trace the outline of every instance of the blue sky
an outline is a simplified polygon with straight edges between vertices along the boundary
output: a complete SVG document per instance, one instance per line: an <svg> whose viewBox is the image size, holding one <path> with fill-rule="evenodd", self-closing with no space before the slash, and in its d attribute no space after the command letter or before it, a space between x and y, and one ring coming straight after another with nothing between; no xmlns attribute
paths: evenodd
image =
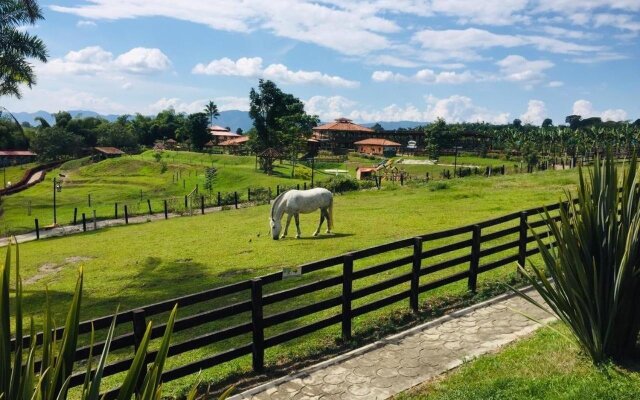
<svg viewBox="0 0 640 400"><path fill-rule="evenodd" d="M42 0L46 19L30 30L45 40L51 56L48 64L35 64L39 82L31 91L25 88L23 100L2 98L2 104L13 111L84 109L105 113L155 113L168 106L184 112L198 112L210 98L223 110L248 110L248 93L261 77L270 79L305 102L307 111L319 115L323 121L345 115L357 121L429 121L441 116L450 122L465 121L509 122L516 118L538 124L547 116L559 123L571 113L617 120L640 118L640 90L639 69L640 0L378 0L358 1L334 0L83 0Z"/></svg>

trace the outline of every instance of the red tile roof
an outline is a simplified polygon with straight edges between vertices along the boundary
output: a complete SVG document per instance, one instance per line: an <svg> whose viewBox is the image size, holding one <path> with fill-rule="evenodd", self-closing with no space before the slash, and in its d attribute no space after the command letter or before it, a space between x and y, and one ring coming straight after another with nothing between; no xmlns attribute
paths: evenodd
<svg viewBox="0 0 640 400"><path fill-rule="evenodd" d="M228 129L217 125L213 125L209 127L208 130L213 133L214 132L225 132L229 133L231 131ZM235 132L234 135L236 135Z"/></svg>
<svg viewBox="0 0 640 400"><path fill-rule="evenodd" d="M343 131L358 132L372 133L376 132L372 129L353 123L352 120L345 118L338 118L334 122L321 125L312 129L315 131Z"/></svg>
<svg viewBox="0 0 640 400"><path fill-rule="evenodd" d="M356 170L358 170L362 172L371 172L376 171L376 168L374 167L357 167Z"/></svg>
<svg viewBox="0 0 640 400"><path fill-rule="evenodd" d="M11 157L22 156L36 156L37 154L30 151L22 150L0 150L0 156L7 156Z"/></svg>
<svg viewBox="0 0 640 400"><path fill-rule="evenodd" d="M247 142L250 138L247 136L242 136L238 135L239 137L227 140L220 143L219 142L219 146L238 146L242 144Z"/></svg>
<svg viewBox="0 0 640 400"><path fill-rule="evenodd" d="M117 148L113 147L94 147L95 150L104 154L113 155L119 155L126 154L125 152Z"/></svg>
<svg viewBox="0 0 640 400"><path fill-rule="evenodd" d="M398 147L403 146L399 143L397 143L386 139L378 138L369 138L371 139L367 139L359 141L354 143L356 145L375 145L391 147Z"/></svg>

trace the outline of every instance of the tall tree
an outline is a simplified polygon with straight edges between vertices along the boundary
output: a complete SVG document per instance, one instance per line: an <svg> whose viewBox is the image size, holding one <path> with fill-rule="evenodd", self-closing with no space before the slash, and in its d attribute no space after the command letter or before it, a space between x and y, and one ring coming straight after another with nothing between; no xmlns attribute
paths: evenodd
<svg viewBox="0 0 640 400"><path fill-rule="evenodd" d="M217 119L218 116L220 116L217 105L212 101L208 101L210 102L205 106L205 113L210 116L209 117L209 121L210 125L213 125L213 118Z"/></svg>
<svg viewBox="0 0 640 400"><path fill-rule="evenodd" d="M35 81L35 74L32 66L28 60L33 58L46 63L48 54L43 41L36 36L24 31L23 26L33 25L39 20L44 18L41 10L36 1L30 0L0 0L0 96L10 96L21 97L20 85L26 85L31 88Z"/></svg>
<svg viewBox="0 0 640 400"><path fill-rule="evenodd" d="M197 150L202 150L205 144L209 139L209 134L207 128L207 118L206 114L202 113L195 113L189 115L186 120L184 127L187 135L190 140L192 146Z"/></svg>
<svg viewBox="0 0 640 400"><path fill-rule="evenodd" d="M553 124L552 119L548 118L545 118L541 125L542 128L547 128L553 126Z"/></svg>

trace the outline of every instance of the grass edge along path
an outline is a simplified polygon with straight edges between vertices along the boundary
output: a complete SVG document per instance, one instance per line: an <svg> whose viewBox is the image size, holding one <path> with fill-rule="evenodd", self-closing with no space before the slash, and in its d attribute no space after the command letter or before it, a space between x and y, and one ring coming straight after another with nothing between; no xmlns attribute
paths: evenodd
<svg viewBox="0 0 640 400"><path fill-rule="evenodd" d="M511 399L534 400L571 400L594 399L621 400L640 398L640 364L625 367L606 364L598 367L592 364L586 355L580 351L577 344L571 340L569 330L558 321L549 327L541 329L529 337L508 346L497 353L484 356L463 365L448 374L410 390L396 397L397 400L484 400Z"/></svg>

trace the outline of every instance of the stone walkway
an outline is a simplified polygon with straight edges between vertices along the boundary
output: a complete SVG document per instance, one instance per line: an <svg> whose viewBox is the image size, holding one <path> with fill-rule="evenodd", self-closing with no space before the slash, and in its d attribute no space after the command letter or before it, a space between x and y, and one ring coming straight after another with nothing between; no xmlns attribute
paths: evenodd
<svg viewBox="0 0 640 400"><path fill-rule="evenodd" d="M446 316L308 368L294 375L289 375L231 397L235 399L386 399L437 376L477 356L491 352L538 329L541 325L527 318L522 313L544 323L552 321L553 317L518 296L504 295L483 303L450 314ZM529 288L529 295L540 301L536 292Z"/></svg>

